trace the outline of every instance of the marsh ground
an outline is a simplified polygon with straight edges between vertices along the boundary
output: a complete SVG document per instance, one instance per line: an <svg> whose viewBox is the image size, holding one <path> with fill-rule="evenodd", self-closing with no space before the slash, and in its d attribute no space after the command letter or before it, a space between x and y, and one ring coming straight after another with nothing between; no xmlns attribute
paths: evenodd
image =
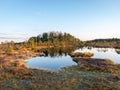
<svg viewBox="0 0 120 90"><path fill-rule="evenodd" d="M102 71L87 71L83 69L83 70L78 69L78 66L75 66L64 68L57 72L53 72L44 70L33 69L27 68L24 64L24 63L18 61L14 62L11 60L9 60L9 64L7 60L0 60L0 90L120 90L120 65L116 65L118 69L118 72L116 73L111 73Z"/></svg>

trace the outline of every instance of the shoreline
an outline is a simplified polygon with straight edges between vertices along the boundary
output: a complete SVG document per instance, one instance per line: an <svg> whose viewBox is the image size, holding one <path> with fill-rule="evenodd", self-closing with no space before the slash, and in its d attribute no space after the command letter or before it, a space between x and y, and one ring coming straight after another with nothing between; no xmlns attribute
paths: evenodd
<svg viewBox="0 0 120 90"><path fill-rule="evenodd" d="M119 90L120 82L119 84L120 78L120 65L116 65L114 66L118 68L118 72L111 72L104 70L103 71L98 68L96 69L97 66L92 63L88 64L90 65L84 63L84 61L90 62L93 60L88 61L86 60L82 60L83 63L78 63L78 65L76 66L66 67L56 72L47 70L32 68L27 67L23 62L25 59L32 58L31 56L35 57L34 53L35 54L37 54L33 51L29 51L24 52L24 54L18 53L18 55L20 54L21 56L17 56L16 54L16 57L9 55L7 57L7 55L1 58L0 59L0 81L0 89L5 90L29 90L27 89L34 90L74 90L87 90L89 89L96 90L99 88L101 88L101 90L107 90L114 89ZM18 62L14 59L19 58ZM106 63L102 63L99 65L103 65ZM113 66L109 69L113 70ZM112 62L107 62L110 64L112 64ZM85 66L87 65L88 67ZM81 59L83 59L82 57ZM24 56L25 55L25 58ZM62 86L64 87L61 87Z"/></svg>

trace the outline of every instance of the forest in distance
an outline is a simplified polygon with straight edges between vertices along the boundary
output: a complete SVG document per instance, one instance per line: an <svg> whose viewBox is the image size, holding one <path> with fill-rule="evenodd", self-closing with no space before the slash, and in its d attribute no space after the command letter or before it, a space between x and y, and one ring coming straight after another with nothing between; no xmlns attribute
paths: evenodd
<svg viewBox="0 0 120 90"><path fill-rule="evenodd" d="M56 47L66 47L64 46L71 47L88 47L86 46L91 47L97 47L101 48L99 47L108 48L120 48L120 39L116 38L104 39L98 39L86 41L83 41L68 33L56 32L44 32L43 34L39 34L39 35L35 37L31 37L27 40L29 41L25 41L23 42L17 43L13 41L9 42L5 41L6 42L1 42L0 47L0 51L11 52L14 50L16 50L24 48L35 48L39 46Z"/></svg>

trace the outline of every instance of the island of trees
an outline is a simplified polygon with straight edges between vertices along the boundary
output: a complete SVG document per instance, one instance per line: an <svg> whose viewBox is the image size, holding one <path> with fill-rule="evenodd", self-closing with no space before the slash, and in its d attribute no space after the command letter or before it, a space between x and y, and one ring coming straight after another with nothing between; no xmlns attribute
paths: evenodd
<svg viewBox="0 0 120 90"><path fill-rule="evenodd" d="M82 45L82 41L81 41L77 38L76 38L70 34L68 33L54 32L48 32L50 33L45 32L42 34L40 34L36 37L31 37L28 41L28 45L32 47L36 46L34 45L39 46L53 46L57 47L62 46L81 46Z"/></svg>
<svg viewBox="0 0 120 90"><path fill-rule="evenodd" d="M57 47L80 47L84 44L83 43L80 39L76 38L70 34L69 33L55 32L44 32L43 34L39 34L39 35L34 37L30 37L28 41L23 42L19 43L14 43L13 41L9 42L4 42L0 44L0 52L9 53L13 52L17 50L17 51L19 50L23 51L27 49L27 50L31 50L44 48Z"/></svg>
<svg viewBox="0 0 120 90"><path fill-rule="evenodd" d="M90 41L86 41L84 42L67 33L56 32L52 32L46 33L47 32L44 33L39 35L35 37L30 37L29 40L24 42L18 43L13 42L13 41L9 42L5 42L0 44L0 90L120 90L120 65L118 64L114 64L113 60L107 59L103 59L89 58L95 54L92 53L71 53L71 51L68 47L72 48L77 47L85 46L100 47L115 47L120 48L120 39L98 39ZM42 51L38 52L36 51L41 49L45 49L42 52L47 54L49 53L45 50L47 49L51 49L53 50L48 50L50 54L50 56L54 56L54 54L57 56L55 53L59 53L62 57L62 51L65 51L64 53L67 55L69 54L77 64L77 65L69 67L66 67L57 72L58 73L45 70L43 70L28 68L24 63L26 59L37 56L37 54L41 55L41 52ZM55 48L53 47L59 47L63 49L58 50L54 50ZM68 53L64 50L65 49L69 50ZM49 55L44 55L47 56Z"/></svg>
<svg viewBox="0 0 120 90"><path fill-rule="evenodd" d="M40 34L37 36L31 37L27 40L29 41L19 42L21 43L16 43L12 41L10 42L2 42L0 45L0 53L9 53L13 52L17 50L17 51L19 50L23 51L27 49L27 50L31 50L44 48L57 47L82 47L87 46L92 47L96 47L111 48L120 48L120 39L116 38L104 39L98 39L87 41L81 41L80 39L76 38L70 34L68 33L56 32L52 31L54 32L45 32L41 34Z"/></svg>

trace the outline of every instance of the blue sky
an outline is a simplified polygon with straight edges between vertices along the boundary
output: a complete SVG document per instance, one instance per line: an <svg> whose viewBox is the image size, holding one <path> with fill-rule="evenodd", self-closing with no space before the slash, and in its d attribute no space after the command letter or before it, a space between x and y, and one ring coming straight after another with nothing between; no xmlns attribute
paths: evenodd
<svg viewBox="0 0 120 90"><path fill-rule="evenodd" d="M82 40L89 40L97 38L120 38L120 0L0 0L0 41L9 40L21 41L29 39L28 38L28 37L37 35L44 32L55 31L60 31L69 33L81 39Z"/></svg>

